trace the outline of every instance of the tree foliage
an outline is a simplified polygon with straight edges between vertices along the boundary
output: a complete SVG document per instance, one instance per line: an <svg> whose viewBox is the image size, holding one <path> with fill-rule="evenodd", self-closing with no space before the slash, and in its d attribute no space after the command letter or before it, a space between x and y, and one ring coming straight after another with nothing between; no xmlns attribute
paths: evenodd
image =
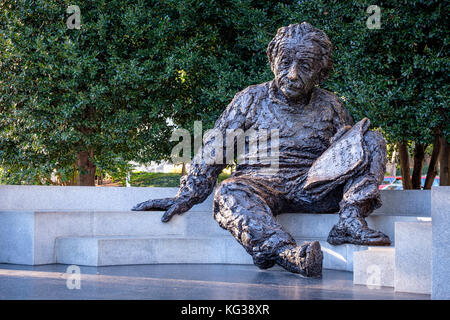
<svg viewBox="0 0 450 320"><path fill-rule="evenodd" d="M371 119L373 127L380 128L390 142L431 144L437 132L450 141L448 94L448 8L442 1L398 0L376 2L381 9L381 29L368 29L366 23L370 1L252 1L248 0L200 1L87 0L78 2L81 12L81 29L68 29L66 25L68 0L0 1L0 164L9 183L40 182L56 169L62 182L73 180L77 157L82 152L93 151L93 162L98 170L114 170L132 160L143 162L168 158L174 142L169 141L172 129L177 126L192 129L194 120L202 120L205 129L211 126L235 93L249 85L271 80L272 76L265 53L266 46L280 26L307 21L326 32L334 45L335 72L324 86L342 96L356 121L364 116Z"/></svg>
<svg viewBox="0 0 450 320"><path fill-rule="evenodd" d="M173 126L191 127L193 120L203 120L207 127L211 124L235 92L252 83L263 81L269 75L263 51L272 34L285 18L277 13L282 3L275 5L268 1L260 1L254 5L249 1L79 1L81 13L81 30L68 29L66 25L68 1L37 0L39 1L1 1L0 50L0 105L2 116L0 123L0 164L10 172L8 182L30 182L41 181L56 169L62 181L72 180L77 154L93 150L93 161L97 167L107 171L131 159L143 162L168 158L171 149L170 136Z"/></svg>

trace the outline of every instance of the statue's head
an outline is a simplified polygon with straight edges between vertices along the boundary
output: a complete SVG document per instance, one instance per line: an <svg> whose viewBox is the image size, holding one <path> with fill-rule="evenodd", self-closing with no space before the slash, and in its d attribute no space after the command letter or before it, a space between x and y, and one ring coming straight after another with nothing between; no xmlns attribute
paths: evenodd
<svg viewBox="0 0 450 320"><path fill-rule="evenodd" d="M328 77L333 65L332 52L332 45L326 34L322 31L313 27L308 23L304 22L300 24L293 24L279 29L276 35L269 44L267 50L267 55L273 72L275 76L275 84L288 99L293 100L306 96L314 86L323 83Z"/></svg>

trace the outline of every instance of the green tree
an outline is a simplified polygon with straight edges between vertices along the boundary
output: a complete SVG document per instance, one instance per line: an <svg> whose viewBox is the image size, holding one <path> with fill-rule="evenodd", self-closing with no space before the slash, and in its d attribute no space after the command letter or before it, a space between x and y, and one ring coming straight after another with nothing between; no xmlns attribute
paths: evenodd
<svg viewBox="0 0 450 320"><path fill-rule="evenodd" d="M307 21L324 30L334 44L335 71L325 86L344 98L348 108L356 120L365 116L371 118L373 127L383 131L388 141L417 149L416 166L422 166L421 150L438 139L449 142L450 131L448 117L448 23L445 18L449 9L439 1L376 1L381 10L381 29L367 29L369 1L268 1L233 0L219 1L149 1L114 0L110 1L78 1L81 12L81 29L68 29L66 25L68 0L0 1L0 154L0 166L6 169L4 175L10 183L41 181L56 169L62 182L73 179L74 168L88 179L79 179L80 183L92 184L93 167L106 171L125 166L130 159L144 162L168 158L173 144L169 140L172 129L177 126L192 129L194 120L203 120L204 130L209 128L235 93L249 85L271 80L272 76L265 53L267 44L280 26ZM417 168L413 180L417 183Z"/></svg>
<svg viewBox="0 0 450 320"><path fill-rule="evenodd" d="M165 68L154 56L158 30L151 29L158 22L143 2L123 1L80 1L81 17L81 29L69 29L66 25L68 1L42 1L1 1L0 6L0 109L2 116L0 120L0 166L7 168L6 181L12 183L47 182L54 169L63 183L73 180L74 170L78 172L78 184L83 185L92 185L96 167L112 169L132 158L159 159L169 152L168 138L171 131L165 120L170 114L160 96L152 92L159 89L153 84L158 81L156 71Z"/></svg>
<svg viewBox="0 0 450 320"><path fill-rule="evenodd" d="M6 169L6 181L10 183L40 183L47 180L55 169L61 181L70 182L77 170L79 184L92 186L95 169L110 170L130 160L145 162L167 158L173 144L168 141L174 125L191 128L194 120L203 120L205 130L210 126L236 92L251 84L271 78L264 52L269 39L290 13L278 14L284 3L274 4L269 1L107 1L79 1L81 16L81 29L70 29L66 26L68 1L39 0L35 1L0 1L0 105L2 116L0 123L0 165Z"/></svg>

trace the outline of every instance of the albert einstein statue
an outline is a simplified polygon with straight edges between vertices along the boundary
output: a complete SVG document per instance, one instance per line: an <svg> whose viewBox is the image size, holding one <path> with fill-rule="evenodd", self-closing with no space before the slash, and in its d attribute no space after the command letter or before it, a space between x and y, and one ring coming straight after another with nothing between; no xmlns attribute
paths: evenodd
<svg viewBox="0 0 450 320"><path fill-rule="evenodd" d="M247 153L246 157L252 161L239 161L234 173L215 189L213 215L220 226L230 232L252 257L255 265L262 269L269 268L277 264L289 271L309 277L321 277L323 256L319 242L315 241L298 244L276 219L276 215L284 213L339 213L339 219L329 233L327 241L334 245L346 243L362 245L390 245L390 240L385 234L369 228L365 218L381 205L378 187L385 173L386 145L381 134L368 130L369 122L366 118L354 125L351 117L336 95L317 86L327 79L332 68L332 44L324 32L304 22L280 28L275 37L268 45L267 54L274 77L272 81L248 87L237 94L216 122L214 129L225 135L239 129L243 131L264 129L278 132L277 141L270 141L272 136L267 137L269 145L278 146L278 170L267 170L267 162ZM132 210L165 210L162 221L167 222L176 214L183 214L196 204L203 202L214 189L219 174L227 164L210 162L217 156L217 139L206 135L203 150L193 158L188 174L182 177L179 191L174 198L148 200L135 206ZM225 143L219 146L225 151Z"/></svg>

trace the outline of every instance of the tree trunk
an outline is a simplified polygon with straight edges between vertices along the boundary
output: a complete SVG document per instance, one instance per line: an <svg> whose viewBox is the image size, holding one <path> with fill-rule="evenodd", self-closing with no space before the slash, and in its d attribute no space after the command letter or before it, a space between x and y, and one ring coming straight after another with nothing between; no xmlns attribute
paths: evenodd
<svg viewBox="0 0 450 320"><path fill-rule="evenodd" d="M411 183L410 173L409 158L407 146L405 143L400 143L398 144L399 154L400 164L402 179L403 189L412 189L412 181Z"/></svg>
<svg viewBox="0 0 450 320"><path fill-rule="evenodd" d="M431 187L437 174L437 166L440 150L440 142L439 135L435 135L435 137L433 145L433 149L428 169L426 179L424 185L424 189L431 189Z"/></svg>
<svg viewBox="0 0 450 320"><path fill-rule="evenodd" d="M72 177L71 178L70 185L73 186L77 185L78 177L77 161L78 162L77 160L73 165Z"/></svg>
<svg viewBox="0 0 450 320"><path fill-rule="evenodd" d="M95 186L95 175L96 167L92 161L94 154L93 149L88 151L82 151L78 153L77 158L78 177L77 182L77 186Z"/></svg>
<svg viewBox="0 0 450 320"><path fill-rule="evenodd" d="M392 176L396 176L396 164L397 152L395 149L392 154L391 160L387 165L387 170Z"/></svg>
<svg viewBox="0 0 450 320"><path fill-rule="evenodd" d="M426 146L427 145L415 143L414 154L414 164L412 176L412 188L415 189L421 189L421 178L423 166L424 159L425 155L425 150Z"/></svg>
<svg viewBox="0 0 450 320"><path fill-rule="evenodd" d="M182 166L181 175L184 176L186 175L186 166L184 162L183 161Z"/></svg>
<svg viewBox="0 0 450 320"><path fill-rule="evenodd" d="M443 137L440 137L441 146L440 149L440 160L439 158L440 166L440 186L449 186L450 184L450 173L449 169L450 165L450 146Z"/></svg>

